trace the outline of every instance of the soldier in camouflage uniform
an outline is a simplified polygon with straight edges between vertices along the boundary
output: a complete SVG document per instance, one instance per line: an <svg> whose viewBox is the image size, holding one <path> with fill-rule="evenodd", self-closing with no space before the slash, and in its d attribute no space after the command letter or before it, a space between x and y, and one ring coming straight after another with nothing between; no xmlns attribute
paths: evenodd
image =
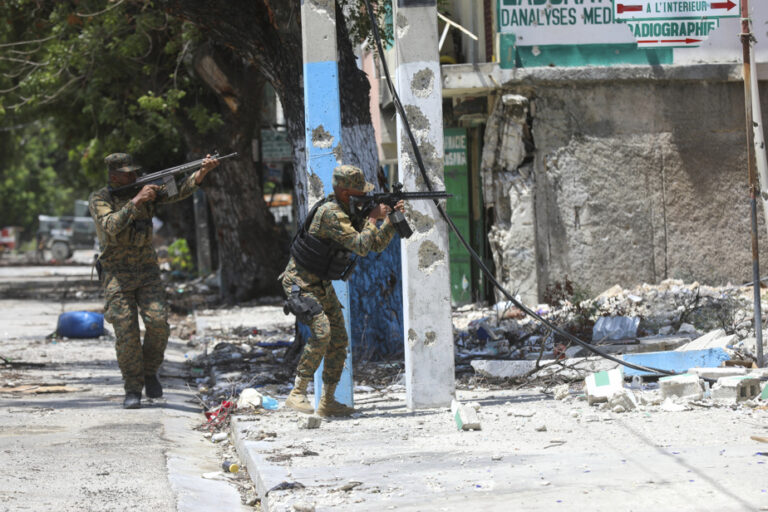
<svg viewBox="0 0 768 512"><path fill-rule="evenodd" d="M310 415L314 410L305 393L309 383L324 357L323 394L318 405L317 414L323 416L348 416L355 410L334 400L334 393L341 376L346 356L348 340L341 308L330 279L339 279L338 276L319 275L297 261L301 259L309 266L315 266L315 262L305 259L295 252L297 244L295 239L291 249L292 256L281 278L284 291L288 297L299 295L304 304L309 306L310 313L304 320L310 327L312 333L298 364L294 388L284 403L287 407ZM363 195L374 187L365 181L362 170L350 165L341 165L334 170L332 180L334 193L320 203L308 216L315 215L305 221L304 234L312 235L339 253L354 254L364 257L372 250L378 252L384 250L393 237L395 230L387 217L391 208L382 204L376 206L366 219L353 219L350 211L349 197ZM404 207L402 201L395 206L402 212ZM383 223L378 227L376 222L382 219Z"/></svg>
<svg viewBox="0 0 768 512"><path fill-rule="evenodd" d="M105 320L113 325L115 331L117 361L124 380L125 397L123 407L128 408L139 408L143 387L148 398L162 397L162 387L156 375L162 362L170 331L168 322L164 288L161 282L157 256L152 244L152 221L157 203L175 202L191 195L208 172L218 165L218 161L206 156L200 169L192 174L182 183L176 196L169 198L164 194L164 186L146 185L134 196L130 191L127 195L114 193L112 189L131 184L136 180L139 167L134 166L130 154L116 153L106 157L105 162L108 166L109 186L90 194L89 209L95 223L101 251L98 261L101 267L100 276L105 295ZM143 347L141 342L138 319L139 311L146 327Z"/></svg>

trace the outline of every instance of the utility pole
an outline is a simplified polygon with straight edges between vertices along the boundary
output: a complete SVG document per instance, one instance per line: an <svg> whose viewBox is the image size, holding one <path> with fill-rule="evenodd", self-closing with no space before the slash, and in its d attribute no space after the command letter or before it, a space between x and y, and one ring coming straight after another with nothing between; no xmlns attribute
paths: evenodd
<svg viewBox="0 0 768 512"><path fill-rule="evenodd" d="M751 47L754 40L749 15L749 0L741 0L741 12L742 28L741 39L743 47L743 76L745 96L745 108L747 139L747 156L750 196L752 251L754 306L754 324L756 340L757 358L758 367L764 367L762 336L761 301L758 244L757 210L756 201L759 190L755 166L754 137L752 86Z"/></svg>
<svg viewBox="0 0 768 512"><path fill-rule="evenodd" d="M448 406L455 393L453 330L451 316L448 230L431 201L416 201L406 205L406 212L414 231L412 237L402 240L404 340L407 405L410 409ZM443 138L441 72L439 64L436 0L394 0L394 33L397 56L396 87L424 161L427 174L435 190L444 190L443 171ZM399 176L406 191L427 191L401 118L397 124Z"/></svg>
<svg viewBox="0 0 768 512"><path fill-rule="evenodd" d="M336 36L335 0L303 0L301 7L306 148L308 204L306 211L317 201L332 191L332 174L335 167L341 164L341 125ZM344 370L335 393L336 400L349 406L353 406L353 396L349 292L348 283L334 280L333 285L343 309L345 327L350 340ZM321 393L323 364L321 364L314 376L315 407L317 407Z"/></svg>

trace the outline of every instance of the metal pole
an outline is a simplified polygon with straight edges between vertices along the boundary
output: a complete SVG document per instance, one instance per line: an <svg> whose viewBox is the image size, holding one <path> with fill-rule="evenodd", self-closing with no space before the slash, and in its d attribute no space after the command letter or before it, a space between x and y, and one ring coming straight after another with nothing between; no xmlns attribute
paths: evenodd
<svg viewBox="0 0 768 512"><path fill-rule="evenodd" d="M747 136L747 158L750 193L752 256L754 300L754 319L757 354L757 363L759 367L763 367L762 325L758 241L757 214L756 200L758 193L757 174L755 168L753 147L754 141L754 130L752 110L752 87L750 57L753 38L749 15L749 0L741 0L741 18L742 30L741 37L743 48L743 76L745 95L745 109Z"/></svg>

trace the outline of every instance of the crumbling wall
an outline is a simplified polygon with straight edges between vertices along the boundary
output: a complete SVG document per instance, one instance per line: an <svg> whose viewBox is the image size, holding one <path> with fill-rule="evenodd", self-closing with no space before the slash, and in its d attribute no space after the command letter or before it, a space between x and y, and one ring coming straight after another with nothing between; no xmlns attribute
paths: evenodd
<svg viewBox="0 0 768 512"><path fill-rule="evenodd" d="M522 95L506 94L498 100L486 128L481 167L484 207L493 209L493 222L488 233L497 278L507 290L519 295L525 302L536 302L537 284L533 193L532 142L528 123L530 116L528 98ZM497 299L503 299L496 290Z"/></svg>
<svg viewBox="0 0 768 512"><path fill-rule="evenodd" d="M563 80L512 86L530 98L529 123L535 145L531 176L520 157L522 117L502 101L489 120L483 164L486 202L494 208L495 224L490 233L497 272L514 291L521 283L534 283L540 299L547 286L568 279L595 293L618 283L628 286L674 278L714 285L751 281L751 256L744 117L743 84L726 78L703 80L580 80L569 83ZM765 243L761 244L761 261L768 261ZM533 236L525 226L533 221ZM535 265L530 266L531 252L535 255ZM493 140L501 133L506 141Z"/></svg>

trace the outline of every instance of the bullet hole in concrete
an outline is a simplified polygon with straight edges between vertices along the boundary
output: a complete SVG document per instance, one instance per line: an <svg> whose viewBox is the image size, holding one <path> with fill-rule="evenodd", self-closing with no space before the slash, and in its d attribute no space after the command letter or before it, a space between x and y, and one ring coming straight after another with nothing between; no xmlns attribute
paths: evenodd
<svg viewBox="0 0 768 512"><path fill-rule="evenodd" d="M406 34L408 32L409 26L407 18L400 13L398 13L396 22L397 36L401 40Z"/></svg>
<svg viewBox="0 0 768 512"><path fill-rule="evenodd" d="M433 331L428 331L425 335L425 340L424 344L427 348L428 347L432 345L436 342L437 336L435 332Z"/></svg>
<svg viewBox="0 0 768 512"><path fill-rule="evenodd" d="M417 335L414 329L409 329L408 334L408 339L409 345L411 348L415 347L416 343L417 343L418 339Z"/></svg>
<svg viewBox="0 0 768 512"><path fill-rule="evenodd" d="M404 108L412 131L415 137L419 135L426 137L430 127L429 119L423 114L421 109L414 105L405 105Z"/></svg>
<svg viewBox="0 0 768 512"><path fill-rule="evenodd" d="M432 93L434 86L434 74L432 70L428 68L424 68L416 73L411 80L411 88L414 95L421 98L427 98Z"/></svg>
<svg viewBox="0 0 768 512"><path fill-rule="evenodd" d="M324 129L323 125L320 125L312 131L312 143L315 147L322 148L331 148L333 144L334 138L331 134Z"/></svg>
<svg viewBox="0 0 768 512"><path fill-rule="evenodd" d="M422 242L418 251L418 266L421 271L425 272L429 272L434 265L444 260L445 256L435 243L430 240Z"/></svg>
<svg viewBox="0 0 768 512"><path fill-rule="evenodd" d="M414 209L408 205L407 210L409 223L415 232L423 234L432 229L435 223L434 219L430 216L422 213Z"/></svg>
<svg viewBox="0 0 768 512"><path fill-rule="evenodd" d="M311 206L317 201L324 197L324 186L322 181L320 177L313 172L311 172L308 179L309 185L309 193L308 202Z"/></svg>
<svg viewBox="0 0 768 512"><path fill-rule="evenodd" d="M333 152L335 158L338 164L341 165L343 160L342 155L343 151L342 150L341 144L339 144L334 147Z"/></svg>

